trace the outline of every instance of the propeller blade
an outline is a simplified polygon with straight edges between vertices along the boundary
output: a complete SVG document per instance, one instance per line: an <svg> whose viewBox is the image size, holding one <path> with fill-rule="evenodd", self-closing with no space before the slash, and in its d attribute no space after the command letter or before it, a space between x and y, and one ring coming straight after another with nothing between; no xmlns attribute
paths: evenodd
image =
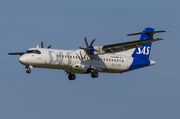
<svg viewBox="0 0 180 119"><path fill-rule="evenodd" d="M96 39L97 38L94 38L90 45L90 49L91 48L93 44Z"/></svg>
<svg viewBox="0 0 180 119"><path fill-rule="evenodd" d="M41 40L41 48L44 48L43 44L43 40Z"/></svg>
<svg viewBox="0 0 180 119"><path fill-rule="evenodd" d="M52 47L53 46L51 45L46 48L48 49Z"/></svg>
<svg viewBox="0 0 180 119"><path fill-rule="evenodd" d="M91 49L91 48L93 44L96 39L96 38L93 39L89 47L87 40L85 35L84 40L85 38L85 43L87 47L85 48L80 47L78 46L79 49L81 49L85 50L87 54L92 55L91 51L95 51L99 52L99 51L95 49Z"/></svg>
<svg viewBox="0 0 180 119"><path fill-rule="evenodd" d="M89 47L86 37L85 35L84 39L85 39L86 46Z"/></svg>
<svg viewBox="0 0 180 119"><path fill-rule="evenodd" d="M81 47L79 46L78 46L79 49L86 49Z"/></svg>
<svg viewBox="0 0 180 119"><path fill-rule="evenodd" d="M82 50L90 51L92 49L88 48L83 48L79 46L77 47L80 49L84 49Z"/></svg>

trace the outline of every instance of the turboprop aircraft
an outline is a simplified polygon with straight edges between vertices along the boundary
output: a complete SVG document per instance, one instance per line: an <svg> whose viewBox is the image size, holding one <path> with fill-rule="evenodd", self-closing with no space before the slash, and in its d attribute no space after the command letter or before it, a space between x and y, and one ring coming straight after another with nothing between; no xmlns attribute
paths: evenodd
<svg viewBox="0 0 180 119"><path fill-rule="evenodd" d="M154 29L152 28L145 28L142 32L130 34L128 34L128 36L139 35L141 35L140 40L139 40L128 42L113 44L101 46L93 46L93 44L96 39L96 38L92 40L91 44L89 45L85 35L85 43L87 47L86 48L78 47L80 49L76 50L69 50L49 49L53 46L51 45L45 49L43 45L43 39L41 42L41 48L31 48L26 51L27 52L7 53L10 55L20 55L19 62L24 65L26 69L27 67L26 73L31 73L31 69L35 67L36 68L40 68L61 69L66 71L64 72L67 72L69 80L75 80L76 76L75 74L77 73L82 74L87 74L87 73L91 74L92 79L93 78L97 78L99 76L99 72L108 73L121 73L153 65L155 64L155 61L149 60L152 42L156 41L163 40L162 38L153 38L153 34L158 33L165 32L169 32L169 30L154 31Z"/></svg>

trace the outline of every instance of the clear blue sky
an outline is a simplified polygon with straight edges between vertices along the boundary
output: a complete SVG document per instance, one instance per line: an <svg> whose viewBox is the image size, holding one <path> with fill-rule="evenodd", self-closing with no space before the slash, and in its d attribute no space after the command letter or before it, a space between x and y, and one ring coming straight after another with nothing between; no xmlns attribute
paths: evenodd
<svg viewBox="0 0 180 119"><path fill-rule="evenodd" d="M0 50L0 119L180 119L180 75L179 71L180 63L179 47L180 41L179 37L180 31L180 18L179 14L180 10L179 4L179 0L113 0L91 0L87 1L83 0L33 0L29 1L23 0L0 0L0 41L1 43ZM24 66L19 63L19 56L8 56L7 52L16 52L25 51L29 48L38 46L43 38L45 47L53 43L53 48L62 49L76 49L80 46L85 47L84 36L86 35L89 42L96 37L97 39L94 45L103 45L130 41L139 39L139 36L128 37L127 34L141 31L146 27L152 27L156 30L170 30L173 32L157 34L154 36L164 38L164 40L153 43L150 59L155 60L157 65L121 74L108 74L100 73L99 78L93 80L89 74L80 75L78 73L76 81L69 81L66 74L62 70L40 69L33 69L31 74L26 74Z"/></svg>

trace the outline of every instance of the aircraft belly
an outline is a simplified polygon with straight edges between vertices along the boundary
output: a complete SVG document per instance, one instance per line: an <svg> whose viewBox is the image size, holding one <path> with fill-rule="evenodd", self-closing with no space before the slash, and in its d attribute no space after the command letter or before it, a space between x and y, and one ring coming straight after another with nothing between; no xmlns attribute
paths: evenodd
<svg viewBox="0 0 180 119"><path fill-rule="evenodd" d="M103 71L101 72L108 73L120 73L124 70L123 69L119 69L121 68L117 69L108 68Z"/></svg>

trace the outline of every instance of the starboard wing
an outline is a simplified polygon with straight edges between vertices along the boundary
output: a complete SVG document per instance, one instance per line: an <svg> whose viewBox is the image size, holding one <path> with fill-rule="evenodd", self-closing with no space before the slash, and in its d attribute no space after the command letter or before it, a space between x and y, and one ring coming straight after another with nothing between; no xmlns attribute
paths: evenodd
<svg viewBox="0 0 180 119"><path fill-rule="evenodd" d="M151 38L153 39L149 39L139 40L127 42L114 44L106 45L103 46L104 51L105 50L108 50L114 53L116 52L128 50L134 48L140 47L143 46L144 43L151 43L155 41L164 40L161 38Z"/></svg>

